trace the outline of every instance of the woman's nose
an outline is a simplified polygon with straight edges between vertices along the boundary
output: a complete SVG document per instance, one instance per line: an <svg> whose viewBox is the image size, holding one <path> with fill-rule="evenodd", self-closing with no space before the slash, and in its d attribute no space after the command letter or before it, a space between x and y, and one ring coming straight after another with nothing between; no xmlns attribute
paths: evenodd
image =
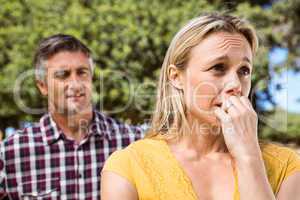
<svg viewBox="0 0 300 200"><path fill-rule="evenodd" d="M236 75L232 75L229 80L225 83L225 91L227 95L232 96L232 95L235 96L241 96L242 94L242 89L241 82L238 76Z"/></svg>

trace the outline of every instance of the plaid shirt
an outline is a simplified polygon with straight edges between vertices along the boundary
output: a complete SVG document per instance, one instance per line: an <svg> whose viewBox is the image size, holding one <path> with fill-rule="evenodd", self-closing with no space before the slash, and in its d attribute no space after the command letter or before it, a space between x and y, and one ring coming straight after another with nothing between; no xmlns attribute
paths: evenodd
<svg viewBox="0 0 300 200"><path fill-rule="evenodd" d="M100 173L104 163L111 153L118 149L122 149L134 141L143 137L143 132L141 128L123 124L96 111L93 111L93 122L90 127L87 137L78 144L72 140L68 139L58 127L49 114L45 114L36 125L17 132L2 143L0 147L0 199L7 194L10 199L66 199L70 200L75 199L82 199L82 200L95 199L100 200Z"/></svg>

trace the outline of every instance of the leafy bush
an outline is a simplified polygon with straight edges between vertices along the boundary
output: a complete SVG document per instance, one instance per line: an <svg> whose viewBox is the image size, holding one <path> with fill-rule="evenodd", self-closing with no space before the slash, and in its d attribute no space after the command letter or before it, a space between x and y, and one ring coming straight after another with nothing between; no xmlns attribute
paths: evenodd
<svg viewBox="0 0 300 200"><path fill-rule="evenodd" d="M45 0L12 1L0 0L0 99L1 103L0 112L0 129L9 125L18 126L20 121L31 121L37 119L40 115L29 114L21 110L24 105L33 108L45 108L46 104L36 88L33 75L29 70L33 69L32 60L35 49L41 38L46 37L52 34L61 33L71 34L79 38L91 48L96 63L94 91L93 99L97 108L113 116L135 122L142 122L148 119L153 108L153 103L155 99L156 82L165 53L172 37L188 19L195 17L204 12L219 11L226 10L250 20L256 26L262 46L259 51L255 64L256 69L253 76L253 85L262 89L267 93L269 62L267 54L273 45L286 45L291 49L298 44L299 38L295 31L295 22L299 17L296 11L300 4L296 1L289 1L285 3L278 2L268 9L258 6L256 2L269 2L267 1L238 1L234 4L221 1L191 0L187 1L175 0L166 0L162 1L156 0L105 0L101 1L85 0L67 0L63 1ZM16 101L13 90L23 75L24 79L21 83L19 95L22 101ZM284 33L280 28L284 25L290 27ZM294 58L297 52L292 51L291 58ZM28 72L28 77L23 73ZM20 107L20 102L24 104Z"/></svg>

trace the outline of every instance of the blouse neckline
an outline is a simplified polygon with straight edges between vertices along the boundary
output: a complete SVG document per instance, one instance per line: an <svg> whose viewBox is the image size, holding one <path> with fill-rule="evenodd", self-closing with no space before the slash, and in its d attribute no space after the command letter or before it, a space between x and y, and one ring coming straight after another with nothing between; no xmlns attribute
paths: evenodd
<svg viewBox="0 0 300 200"><path fill-rule="evenodd" d="M195 191L193 184L191 180L181 165L181 163L177 160L175 156L172 152L169 146L165 140L161 138L160 138L167 154L167 155L172 162L175 163L174 167L176 167L180 173L180 177L181 175L184 179L190 191L191 193L192 191L192 196L197 200L197 194ZM232 165L234 177L234 189L233 198L234 200L238 200L239 195L238 188L238 176L236 168L234 165Z"/></svg>

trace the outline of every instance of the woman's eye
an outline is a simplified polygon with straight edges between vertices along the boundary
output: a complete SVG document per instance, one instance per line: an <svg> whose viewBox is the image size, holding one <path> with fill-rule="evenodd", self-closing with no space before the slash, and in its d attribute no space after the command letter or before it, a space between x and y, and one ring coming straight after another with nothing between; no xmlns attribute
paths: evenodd
<svg viewBox="0 0 300 200"><path fill-rule="evenodd" d="M218 64L214 65L212 68L211 66L211 70L213 70L217 72L224 72L225 70L225 65L223 64Z"/></svg>
<svg viewBox="0 0 300 200"><path fill-rule="evenodd" d="M249 67L243 66L245 67L241 67L239 71L239 75L240 74L244 76L246 76L250 74L250 70Z"/></svg>

